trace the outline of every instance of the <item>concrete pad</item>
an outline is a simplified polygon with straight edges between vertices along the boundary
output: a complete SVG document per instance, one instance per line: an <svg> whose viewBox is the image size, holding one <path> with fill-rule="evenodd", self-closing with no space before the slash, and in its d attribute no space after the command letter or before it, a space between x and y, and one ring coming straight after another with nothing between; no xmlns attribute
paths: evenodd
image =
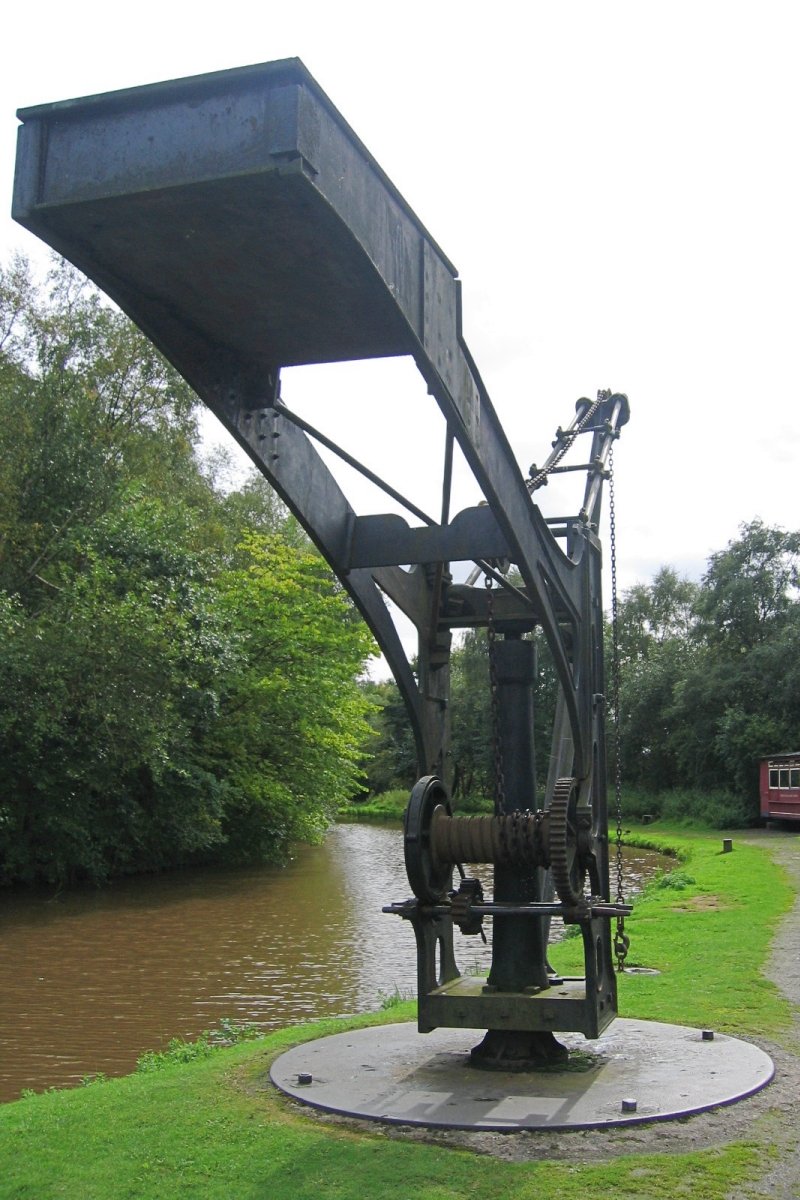
<svg viewBox="0 0 800 1200"><path fill-rule="evenodd" d="M481 1040L481 1030L441 1029L421 1036L413 1023L371 1027L307 1042L284 1053L272 1064L270 1079L283 1092L304 1104L340 1115L400 1124L479 1130L563 1129L621 1125L676 1118L737 1101L763 1088L773 1077L774 1063L759 1047L726 1035L704 1036L700 1030L674 1025L617 1018L602 1037L591 1042L576 1034L558 1034L575 1058L570 1070L514 1073L480 1071L468 1065L469 1050Z"/></svg>

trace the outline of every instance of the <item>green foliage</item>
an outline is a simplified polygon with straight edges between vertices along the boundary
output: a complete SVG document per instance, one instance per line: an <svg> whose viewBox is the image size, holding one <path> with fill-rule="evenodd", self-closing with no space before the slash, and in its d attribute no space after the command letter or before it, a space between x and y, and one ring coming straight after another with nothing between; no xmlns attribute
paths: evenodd
<svg viewBox="0 0 800 1200"><path fill-rule="evenodd" d="M399 788L407 793L417 778L416 750L410 723L400 692L394 681L379 681L363 680L360 686L370 706L367 715L371 733L366 741L362 764L364 772L364 785L367 793L374 796Z"/></svg>
<svg viewBox="0 0 800 1200"><path fill-rule="evenodd" d="M685 643L690 639L696 622L694 608L697 598L698 586L690 581L679 577L673 568L666 566L657 571L650 585L636 584L627 591L620 606L619 646L621 661L625 666L650 659L659 648L671 643Z"/></svg>
<svg viewBox="0 0 800 1200"><path fill-rule="evenodd" d="M489 655L486 631L477 629L467 631L462 644L453 650L451 670L452 752L454 766L453 797L462 810L467 797L484 796L492 797L494 792L494 759L493 724L489 678ZM534 685L534 740L537 776L541 786L545 782L550 753L550 741L558 687L551 655L541 631L537 629L533 635L536 651L537 670Z"/></svg>
<svg viewBox="0 0 800 1200"><path fill-rule="evenodd" d="M407 1004L413 997L412 993L396 988L391 993L379 992L379 1006L380 1010L385 1011L396 1009L403 1005Z"/></svg>
<svg viewBox="0 0 800 1200"><path fill-rule="evenodd" d="M741 796L721 790L710 789L676 788L660 792L625 788L623 792L623 815L626 820L640 820L646 815L657 820L663 820L671 824L704 829L728 829L745 827L752 822L751 806Z"/></svg>
<svg viewBox="0 0 800 1200"><path fill-rule="evenodd" d="M54 266L46 291L35 286L21 260L0 274L0 882L93 880L197 860L281 859L293 839L317 836L340 800L358 790L358 756L368 704L354 684L372 644L345 597L264 480L255 476L234 492L215 487L224 464L201 464L196 455L195 396L136 329L64 264Z"/></svg>
<svg viewBox="0 0 800 1200"><path fill-rule="evenodd" d="M735 840L732 853L722 853L720 839L691 833L677 827L648 830L646 838L630 840L677 854L679 866L635 898L632 916L626 918L626 931L631 937L629 964L656 968L660 975L623 975L618 978L620 1013L625 1016L723 1030L739 1036L774 1036L791 1026L791 1006L778 989L761 975L776 925L789 909L794 898L784 872L773 864L765 850ZM580 968L583 947L572 939L552 947L553 964L566 975Z"/></svg>
<svg viewBox="0 0 800 1200"><path fill-rule="evenodd" d="M138 1073L150 1073L162 1070L170 1066L189 1063L208 1058L217 1050L257 1039L260 1035L258 1030L251 1026L243 1026L228 1018L221 1018L217 1029L203 1032L194 1040L188 1041L181 1038L172 1038L164 1051L147 1051L137 1059L136 1069Z"/></svg>
<svg viewBox="0 0 800 1200"><path fill-rule="evenodd" d="M214 1051L209 1032L204 1032L196 1039L188 1042L180 1038L174 1038L170 1040L166 1049L160 1052L152 1051L146 1052L137 1059L136 1070L141 1073L149 1073L162 1070L166 1067L179 1064L184 1064L209 1057Z"/></svg>
<svg viewBox="0 0 800 1200"><path fill-rule="evenodd" d="M651 892L666 891L683 891L697 883L696 878L684 870L677 868L666 872L659 870L655 875L645 886L639 894L639 900Z"/></svg>
<svg viewBox="0 0 800 1200"><path fill-rule="evenodd" d="M366 820L402 822L410 797L410 789L403 788L381 793L373 797L345 804L339 807L338 816L346 820ZM464 814L491 813L493 805L492 799L481 795L459 795L452 801L453 812Z"/></svg>
<svg viewBox="0 0 800 1200"><path fill-rule="evenodd" d="M247 662L238 668L221 703L222 718L206 739L206 756L222 770L228 764L225 824L226 856L237 861L282 857L293 840L318 838L341 805L358 789L360 781L360 747L368 733L366 715L370 704L355 681L373 647L371 636L317 554L309 546L293 547L279 537L252 534L240 544L241 564L221 573L218 583L220 603L242 639Z"/></svg>
<svg viewBox="0 0 800 1200"><path fill-rule="evenodd" d="M373 797L362 799L340 806L338 815L347 819L366 820L402 821L410 796L410 788L399 788L377 794Z"/></svg>
<svg viewBox="0 0 800 1200"><path fill-rule="evenodd" d="M655 794L643 801L645 812L659 811L671 819L697 819L717 827L747 823L757 818L757 761L768 754L795 749L800 735L800 602L798 598L799 533L788 533L755 521L741 527L739 538L712 556L700 586L681 579L670 568L661 569L650 586L638 585L626 594L620 606L622 769L626 782ZM663 796L668 789L676 789L671 801Z"/></svg>
<svg viewBox="0 0 800 1200"><path fill-rule="evenodd" d="M462 645L454 647L451 659L451 681L452 757L454 765L453 794L459 796L477 790L493 792L494 758L492 743L492 721L490 701L488 644L485 631L476 629L466 631Z"/></svg>
<svg viewBox="0 0 800 1200"><path fill-rule="evenodd" d="M789 532L765 526L759 519L741 527L739 539L711 556L697 605L703 633L710 644L734 651L746 651L771 638L775 632L795 611L800 573L800 532Z"/></svg>

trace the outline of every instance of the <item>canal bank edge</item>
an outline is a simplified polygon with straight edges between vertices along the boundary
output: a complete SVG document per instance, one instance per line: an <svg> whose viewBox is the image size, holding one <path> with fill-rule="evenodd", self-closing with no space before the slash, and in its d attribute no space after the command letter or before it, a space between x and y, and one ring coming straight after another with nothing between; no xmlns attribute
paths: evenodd
<svg viewBox="0 0 800 1200"><path fill-rule="evenodd" d="M287 1188L270 1176L273 1197L326 1195L325 1181L338 1179L334 1157L346 1122L303 1114L263 1089L269 1061L289 1045L342 1028L412 1017L413 1006L406 1003L382 1014L279 1031L264 1041L236 1047L204 1062L150 1076L131 1076L92 1087L31 1098L0 1108L0 1158L12 1168L0 1185L1 1200L36 1195L38 1200L71 1193L100 1198L126 1195L126 1179L138 1197L213 1196L247 1185L255 1155L262 1179L278 1154L287 1165ZM591 1186L638 1185L652 1198L673 1195L677 1181L710 1199L741 1195L736 1189L768 1171L755 1194L795 1197L792 1156L778 1110L795 1098L799 1071L797 1030L787 1003L782 1016L768 996L755 989L753 1005L743 1013L744 1033L773 1053L778 1070L777 1081L758 1097L675 1126L641 1127L608 1135L575 1133L568 1135L505 1134L429 1136L404 1130L365 1132L363 1123L351 1122L345 1138L348 1180L336 1186L337 1197L373 1195L384 1166L421 1197L434 1194L426 1187L462 1187L465 1161L468 1185L482 1187L488 1197L528 1195L537 1178L569 1200ZM765 959L771 928L788 904L771 892L769 915L762 910L759 930ZM431 1157L426 1153L446 1146L474 1150L480 1156ZM750 871L764 846L738 858L735 841L733 861ZM663 894L655 904L663 910L657 924L677 920ZM783 880L772 868L758 876L780 891ZM98 1174L101 1159L113 1164L105 1186ZM768 1026L783 1044L759 1037L758 1029ZM728 961L709 964L711 982ZM784 851L796 868L797 842ZM399 1196L388 1177L382 1195ZM401 1167L392 1154L395 1143L404 1151ZM706 910L704 920L717 921L714 911ZM485 1154L492 1155L496 1165L486 1168ZM166 1176L183 1180L172 1188ZM325 1151L325 1172L317 1155ZM513 1168L525 1164L523 1177ZM793 888L800 889L796 869Z"/></svg>

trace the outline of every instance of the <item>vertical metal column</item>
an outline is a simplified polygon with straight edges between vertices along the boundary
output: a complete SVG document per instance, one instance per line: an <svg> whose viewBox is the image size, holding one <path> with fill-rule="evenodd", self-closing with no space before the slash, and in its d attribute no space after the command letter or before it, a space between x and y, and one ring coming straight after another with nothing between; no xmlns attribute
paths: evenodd
<svg viewBox="0 0 800 1200"><path fill-rule="evenodd" d="M537 809L533 721L534 716L533 689L536 673L535 645L517 635L508 634L495 644L498 697L498 724L504 780L503 808L507 814ZM528 993L548 988L547 939L549 920L521 916L494 917L491 966L486 989L496 993ZM490 1028L481 1043L471 1051L472 1065L492 1069L525 1069L533 1064L566 1057L566 1050L549 1031L537 1032ZM496 863L494 877L494 901L537 902L544 900L545 871L540 868Z"/></svg>

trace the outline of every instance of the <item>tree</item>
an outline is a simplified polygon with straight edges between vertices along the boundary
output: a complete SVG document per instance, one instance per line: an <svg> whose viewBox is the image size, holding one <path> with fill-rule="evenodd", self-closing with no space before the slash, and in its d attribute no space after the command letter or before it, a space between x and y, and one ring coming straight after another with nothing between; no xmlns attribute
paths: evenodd
<svg viewBox="0 0 800 1200"><path fill-rule="evenodd" d="M209 562L186 547L189 515L178 506L167 508L157 500L130 495L127 506L104 515L91 531L82 529L79 569L61 566L57 590L29 614L19 599L6 596L7 635L0 653L0 793L13 800L0 834L5 877L65 881L164 867L203 853L222 842L223 778L206 770L195 749L214 724L219 680L235 668L240 658L238 636L215 607Z"/></svg>
<svg viewBox="0 0 800 1200"><path fill-rule="evenodd" d="M0 585L34 606L42 590L59 581L49 576L69 554L79 527L87 527L119 499L120 492L133 478L176 489L183 483L199 479L192 455L197 401L187 384L122 314L102 303L97 293L72 268L58 263L51 271L47 298L35 287L23 262L18 261L11 270L0 274L0 330L4 331L0 396Z"/></svg>
<svg viewBox="0 0 800 1200"><path fill-rule="evenodd" d="M766 526L759 520L740 526L740 536L723 550L711 556L698 598L697 608L704 636L708 643L726 652L744 652L771 638L796 608L800 578L800 532L790 532Z"/></svg>
<svg viewBox="0 0 800 1200"><path fill-rule="evenodd" d="M462 644L454 650L452 658L452 750L454 769L454 796L493 796L495 787L495 760L494 727L490 681L488 640L485 630L468 630ZM543 787L547 777L558 684L552 659L542 632L538 629L530 635L536 646L536 675L534 683L534 745L538 784Z"/></svg>
<svg viewBox="0 0 800 1200"><path fill-rule="evenodd" d="M695 608L699 586L688 579L680 577L672 567L664 566L657 571L651 584L637 584L626 591L619 606L618 623L618 635L621 663L627 665L646 660L661 647L669 643L686 643L691 639L696 622Z"/></svg>
<svg viewBox="0 0 800 1200"><path fill-rule="evenodd" d="M309 546L294 547L278 537L251 534L241 546L247 562L222 573L218 584L224 608L242 640L247 663L231 676L221 704L221 718L206 745L206 757L216 771L224 771L228 790L223 824L227 857L236 859L281 858L293 840L312 838L323 830L340 805L359 791L361 748L368 734L366 716L371 704L356 682L375 643L320 557Z"/></svg>
<svg viewBox="0 0 800 1200"><path fill-rule="evenodd" d="M627 593L621 605L623 768L627 780L659 791L674 787L724 790L748 801L756 813L758 759L770 753L796 747L800 733L800 606L798 599L799 533L768 527L758 519L741 527L740 536L711 557L700 587L678 580L674 571L662 568L651 585L639 585Z"/></svg>
<svg viewBox="0 0 800 1200"><path fill-rule="evenodd" d="M696 653L694 638L697 585L679 576L673 568L666 566L657 571L651 584L636 584L623 595L618 612L618 634L621 674L620 704L622 723L622 773L627 781L656 790L677 786L679 774L673 737L675 722L675 691L690 670Z"/></svg>
<svg viewBox="0 0 800 1200"><path fill-rule="evenodd" d="M364 679L361 684L362 690L371 707L366 714L372 734L364 744L362 765L364 773L364 785L368 793L376 795L395 789L410 790L417 778L417 759L411 725L401 694L394 680L373 681Z"/></svg>
<svg viewBox="0 0 800 1200"><path fill-rule="evenodd" d="M0 881L93 879L192 861L283 857L291 840L318 833L343 794L355 788L366 704L354 681L372 644L345 596L262 478L253 477L232 495L219 491L212 466L202 467L196 455L196 397L135 328L64 264L54 266L46 297L20 262L0 274Z"/></svg>

